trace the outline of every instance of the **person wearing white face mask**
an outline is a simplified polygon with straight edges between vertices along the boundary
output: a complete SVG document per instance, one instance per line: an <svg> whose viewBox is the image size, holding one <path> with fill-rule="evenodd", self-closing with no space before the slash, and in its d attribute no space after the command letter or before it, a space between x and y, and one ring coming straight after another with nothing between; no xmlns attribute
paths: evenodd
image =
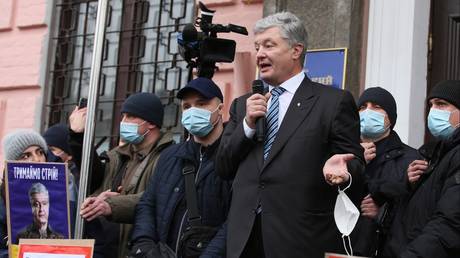
<svg viewBox="0 0 460 258"><path fill-rule="evenodd" d="M120 138L123 143L108 152L109 160L105 166L105 176L100 187L87 198L81 206L80 214L91 226L87 227L91 232L88 237L96 238L96 257L126 257L128 242L134 218L135 207L144 191L148 181L152 174L160 154L165 148L172 144L172 137L170 133L164 134L160 132L163 122L164 109L160 100L154 93L136 93L131 95L124 101L121 109L122 117L120 125ZM86 116L86 108L76 108L70 117L70 144L73 154L82 152L77 143L82 143ZM92 173L101 172L94 169L101 169L99 157L94 155ZM102 228L96 228L97 223L102 223ZM106 221L114 222L119 224L110 223Z"/></svg>
<svg viewBox="0 0 460 258"><path fill-rule="evenodd" d="M393 129L396 123L397 117L397 105L391 93L380 87L373 87L365 90L361 95L357 103L360 116L361 144L364 149L364 156L367 164L364 173L366 179L367 195L361 202L361 216L356 227L351 236L353 245L354 254L365 256L373 256L378 250L378 244L385 236L384 234L387 230L386 226L393 210L394 199L406 192L406 184L402 183L406 177L406 168L411 162L419 157L416 150L405 144L401 141L398 135Z"/></svg>
<svg viewBox="0 0 460 258"><path fill-rule="evenodd" d="M181 122L190 135L189 139L182 143L167 148L160 157L153 176L136 208L136 217L132 237L132 251L130 257L168 257L161 250L168 250L169 254L176 253L178 257L225 257L226 243L226 220L230 204L232 182L220 179L215 172L215 156L224 128L222 119L223 107L223 97L219 88L212 80L200 77L191 81L177 93L177 98L181 100L182 114ZM194 189L196 194L190 194Z"/></svg>
<svg viewBox="0 0 460 258"><path fill-rule="evenodd" d="M431 91L427 99L428 103L431 107L427 120L428 129L434 137L439 140L431 151L425 151L424 160L416 160L410 164L407 170L407 175L411 188L411 192L400 199L397 211L381 257L390 258L426 258L430 257L443 258L450 258L459 257L460 251L460 133L459 125L460 121L460 79L439 82ZM425 149L423 145L421 150Z"/></svg>

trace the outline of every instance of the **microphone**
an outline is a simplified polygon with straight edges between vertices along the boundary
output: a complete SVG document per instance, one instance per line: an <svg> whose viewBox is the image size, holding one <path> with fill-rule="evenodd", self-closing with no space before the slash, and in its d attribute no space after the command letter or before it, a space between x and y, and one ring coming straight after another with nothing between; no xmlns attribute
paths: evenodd
<svg viewBox="0 0 460 258"><path fill-rule="evenodd" d="M263 142L265 138L266 124L266 120L265 116L263 117L259 117L256 121L256 130L255 137L256 135L256 140L260 142ZM264 95L264 85L262 81L263 80L254 80L252 84L252 90L253 94L259 93L258 94Z"/></svg>

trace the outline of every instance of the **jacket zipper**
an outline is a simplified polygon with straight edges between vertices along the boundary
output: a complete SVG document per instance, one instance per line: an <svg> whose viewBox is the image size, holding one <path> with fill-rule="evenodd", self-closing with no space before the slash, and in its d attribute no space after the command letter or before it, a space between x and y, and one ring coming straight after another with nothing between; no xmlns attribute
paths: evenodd
<svg viewBox="0 0 460 258"><path fill-rule="evenodd" d="M185 219L188 212L188 210L187 208L181 220L181 222L177 236L175 252L177 257L178 254L179 242L180 242L181 234ZM196 183L199 177L201 167L203 156L203 155L201 152L201 145L200 147L200 154L199 165L195 178L195 183Z"/></svg>

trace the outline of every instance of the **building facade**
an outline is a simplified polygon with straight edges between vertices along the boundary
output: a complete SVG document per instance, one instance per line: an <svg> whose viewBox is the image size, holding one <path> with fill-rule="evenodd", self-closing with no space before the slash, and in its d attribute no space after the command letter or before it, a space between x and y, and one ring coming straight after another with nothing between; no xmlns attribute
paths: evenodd
<svg viewBox="0 0 460 258"><path fill-rule="evenodd" d="M418 147L425 141L426 94L433 85L443 79L460 79L460 0L435 1L431 0L301 0L205 0L208 8L217 10L213 22L224 24L231 23L247 27L249 36L232 33L219 33L219 37L233 39L238 43L234 63L218 63L219 70L213 78L223 90L227 111L233 98L248 92L256 73L252 29L255 21L267 15L284 10L293 12L303 19L309 33L309 49L348 47L347 71L345 87L356 97L367 87L379 86L387 89L395 96L398 106L398 122L396 128L402 139L413 147ZM57 122L64 122L81 97L87 97L97 8L97 0L1 0L0 5L0 138L16 128L33 128L40 131ZM102 151L117 144L121 103L130 93L142 91L154 92L160 96L166 108L165 129L181 134L179 105L174 97L177 90L185 85L188 78L188 70L176 44L178 34L187 23L193 23L198 13L196 0L155 0L110 0L106 27L98 104L95 142Z"/></svg>

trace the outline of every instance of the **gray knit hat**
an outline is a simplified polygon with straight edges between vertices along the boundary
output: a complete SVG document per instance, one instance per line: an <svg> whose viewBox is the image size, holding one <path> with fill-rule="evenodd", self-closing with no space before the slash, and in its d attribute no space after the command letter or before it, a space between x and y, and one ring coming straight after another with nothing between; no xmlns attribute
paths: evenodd
<svg viewBox="0 0 460 258"><path fill-rule="evenodd" d="M5 160L18 160L23 152L30 146L40 146L46 154L47 149L47 145L43 137L38 133L32 130L28 129L20 129L10 133L3 138L3 151Z"/></svg>

